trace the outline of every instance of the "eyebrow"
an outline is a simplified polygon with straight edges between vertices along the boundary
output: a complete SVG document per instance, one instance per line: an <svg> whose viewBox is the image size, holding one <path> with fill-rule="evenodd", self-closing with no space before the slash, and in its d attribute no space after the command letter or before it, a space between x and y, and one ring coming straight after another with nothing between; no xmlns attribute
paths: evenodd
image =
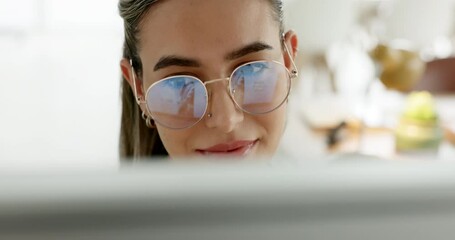
<svg viewBox="0 0 455 240"><path fill-rule="evenodd" d="M200 67L201 63L197 60L174 55L165 56L161 57L154 67L154 72L164 68L172 66L191 67ZM225 56L225 59L231 61L240 58L249 54L265 50L272 50L273 47L265 43L257 41L247 45L239 49L233 51L229 53Z"/></svg>
<svg viewBox="0 0 455 240"><path fill-rule="evenodd" d="M192 67L200 67L201 65L197 60L181 57L174 55L169 55L171 56L167 56L161 57L154 67L154 71L157 71L164 68L172 66Z"/></svg>
<svg viewBox="0 0 455 240"><path fill-rule="evenodd" d="M274 48L273 47L265 43L257 41L258 42L254 42L246 46L232 52L226 55L225 58L227 60L234 60L240 58L249 54L265 50L271 50Z"/></svg>

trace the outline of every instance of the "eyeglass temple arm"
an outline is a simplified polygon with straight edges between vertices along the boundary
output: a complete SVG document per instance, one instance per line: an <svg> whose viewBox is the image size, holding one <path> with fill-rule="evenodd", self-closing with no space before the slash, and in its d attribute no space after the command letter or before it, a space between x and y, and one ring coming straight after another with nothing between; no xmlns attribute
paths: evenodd
<svg viewBox="0 0 455 240"><path fill-rule="evenodd" d="M282 37L283 44L288 55L290 59L292 65L294 69L291 72L291 77L293 78L297 78L298 76L298 71L296 65L292 56L291 57L291 52L290 52L288 47L285 41L285 34L283 34Z"/></svg>
<svg viewBox="0 0 455 240"><path fill-rule="evenodd" d="M132 72L133 83L134 93L135 98L138 105L146 103L144 102L146 101L142 101L142 98L139 96L138 95L136 83L135 72L135 68L134 70L132 59L129 59Z"/></svg>
<svg viewBox="0 0 455 240"><path fill-rule="evenodd" d="M145 101L142 101L141 97L139 96L138 96L136 83L135 72L133 64L132 59L130 59L130 66L131 64L133 83L134 93L137 104L140 104L138 105L145 103ZM282 38L285 49L290 59L292 65L294 69L291 72L291 77L294 78L298 77L298 71L295 63L292 57L288 47L286 43L285 42L285 38L284 33L282 37ZM225 79L221 79L219 80L223 80Z"/></svg>

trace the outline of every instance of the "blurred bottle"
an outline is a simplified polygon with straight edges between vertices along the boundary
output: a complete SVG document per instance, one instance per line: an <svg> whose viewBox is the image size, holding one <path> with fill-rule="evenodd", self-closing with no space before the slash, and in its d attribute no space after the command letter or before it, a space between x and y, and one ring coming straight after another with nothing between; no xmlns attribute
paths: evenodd
<svg viewBox="0 0 455 240"><path fill-rule="evenodd" d="M379 68L379 79L388 89L395 90L402 92L408 92L413 88L421 77L425 70L425 62L420 57L419 52L410 50L404 48L392 47L392 45L378 44L376 48L373 49L370 54L377 64Z"/></svg>
<svg viewBox="0 0 455 240"><path fill-rule="evenodd" d="M427 92L414 92L408 96L405 109L402 115L399 123L395 131L396 143L396 150L400 152L421 152L423 151L437 153L440 144L443 138L443 133L431 94Z"/></svg>

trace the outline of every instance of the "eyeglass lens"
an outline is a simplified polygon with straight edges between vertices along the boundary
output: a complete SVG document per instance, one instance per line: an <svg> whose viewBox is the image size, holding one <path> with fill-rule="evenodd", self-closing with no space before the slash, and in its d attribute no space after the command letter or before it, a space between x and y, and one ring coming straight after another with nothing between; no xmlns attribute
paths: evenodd
<svg viewBox="0 0 455 240"><path fill-rule="evenodd" d="M191 76L175 76L158 81L149 88L146 94L146 100L148 111L156 122L168 128L179 129L187 128L192 126L202 119L207 109L208 103L207 90L203 82L196 78ZM277 62L261 61L244 64L237 68L232 74L230 80L230 93L236 105L245 112L252 114L262 114L270 112L281 106L286 99L288 95L290 87L290 80L289 73L285 66Z"/></svg>

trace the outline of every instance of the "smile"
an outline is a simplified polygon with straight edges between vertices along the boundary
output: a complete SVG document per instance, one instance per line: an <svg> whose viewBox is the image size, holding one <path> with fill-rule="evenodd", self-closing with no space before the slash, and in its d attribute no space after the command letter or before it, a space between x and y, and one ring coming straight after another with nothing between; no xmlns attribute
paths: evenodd
<svg viewBox="0 0 455 240"><path fill-rule="evenodd" d="M232 157L243 157L247 156L256 145L259 140L257 139L258 140L250 141L235 141L227 143L218 144L213 146L206 149L197 149L196 152L203 155L207 156L211 156Z"/></svg>

